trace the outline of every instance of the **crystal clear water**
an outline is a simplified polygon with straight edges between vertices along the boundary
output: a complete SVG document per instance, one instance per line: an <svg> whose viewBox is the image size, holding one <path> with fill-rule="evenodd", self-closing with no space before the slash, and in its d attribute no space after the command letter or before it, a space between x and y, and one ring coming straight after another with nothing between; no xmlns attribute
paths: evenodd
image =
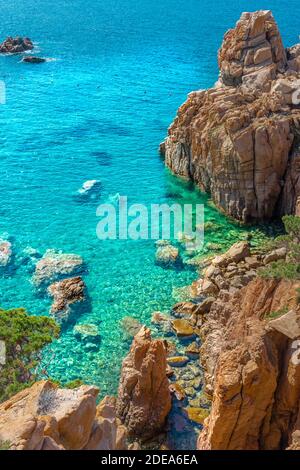
<svg viewBox="0 0 300 470"><path fill-rule="evenodd" d="M53 62L37 65L20 63L19 56L0 56L0 79L5 81L7 90L7 104L0 107L0 232L7 232L13 241L15 257L13 269L3 274L0 281L1 307L24 307L33 314L49 314L50 298L37 295L31 283L31 274L22 261L22 250L31 246L43 254L48 247L82 255L90 271L85 277L90 301L88 310L78 317L78 323L92 322L100 326L101 342L98 350L87 352L73 334L73 325L67 325L60 338L45 351L44 362L50 375L64 382L77 378L98 384L102 394L116 392L121 359L128 350L129 342L124 336L120 321L124 316L131 316L149 325L153 310L167 310L179 298L177 289L190 283L197 275L191 268L178 271L162 269L154 264L155 247L153 241L99 241L96 236L96 207L113 193L128 195L130 202L150 203L173 202L204 202L206 221L213 220L220 225L219 229L207 234L206 243L221 243L224 248L245 233L218 213L194 187L177 179L166 170L157 150L178 107L190 91L212 85L217 77L216 53L225 30L232 26L246 7L243 1L165 0L155 2L148 0L67 0L21 0L10 2L1 1L1 35L27 35L35 41L43 56L55 58ZM290 17L286 5L279 0L251 2L251 9L272 8L287 46L297 42L300 27L294 20L299 17L300 5L296 0L289 1ZM74 195L83 182L90 179L99 179L102 183L101 198L91 202L78 201Z"/></svg>

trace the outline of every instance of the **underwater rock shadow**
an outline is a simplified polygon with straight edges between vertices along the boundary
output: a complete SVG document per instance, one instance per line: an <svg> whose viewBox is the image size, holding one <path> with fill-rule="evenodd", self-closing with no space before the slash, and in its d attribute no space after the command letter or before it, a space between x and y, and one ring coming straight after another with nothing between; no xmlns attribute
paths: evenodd
<svg viewBox="0 0 300 470"><path fill-rule="evenodd" d="M103 151L93 151L92 153L91 151L91 156L95 158L97 162L100 166L111 166L112 162L112 155L107 152Z"/></svg>

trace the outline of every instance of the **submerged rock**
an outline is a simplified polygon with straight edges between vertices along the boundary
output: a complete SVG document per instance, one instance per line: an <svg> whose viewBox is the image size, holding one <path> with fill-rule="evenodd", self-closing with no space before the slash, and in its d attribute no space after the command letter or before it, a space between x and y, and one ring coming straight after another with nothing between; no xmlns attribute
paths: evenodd
<svg viewBox="0 0 300 470"><path fill-rule="evenodd" d="M98 343L100 338L100 334L98 326L94 324L76 324L73 330L74 336L84 342L88 341L92 343L94 342Z"/></svg>
<svg viewBox="0 0 300 470"><path fill-rule="evenodd" d="M166 360L166 351L162 340L153 340L149 329L143 327L135 337L128 355L123 361L117 403L117 413L121 420L128 430L130 435L145 438L149 438L154 436L163 429L168 414L171 408L171 399L168 380L166 374L167 363Z"/></svg>
<svg viewBox="0 0 300 470"><path fill-rule="evenodd" d="M40 252L36 249L32 247L28 246L22 251L22 252L20 256L19 255L19 260L20 264L26 266L26 268L29 272L33 272L35 269L36 264L38 260L42 258L42 256Z"/></svg>
<svg viewBox="0 0 300 470"><path fill-rule="evenodd" d="M0 238L0 268L4 268L8 266L10 263L12 259L12 245L10 241Z"/></svg>
<svg viewBox="0 0 300 470"><path fill-rule="evenodd" d="M120 325L123 331L124 335L127 340L132 340L142 327L142 324L136 319L134 317L126 316L120 321Z"/></svg>
<svg viewBox="0 0 300 470"><path fill-rule="evenodd" d="M33 278L33 282L36 287L44 287L54 282L66 277L69 277L80 274L84 271L84 261L79 255L62 253L61 251L51 250L47 250L43 257L37 262Z"/></svg>
<svg viewBox="0 0 300 470"><path fill-rule="evenodd" d="M0 46L0 53L7 54L21 53L27 51L32 50L34 46L33 45L32 41L28 38L18 37L12 38L14 37L8 37Z"/></svg>
<svg viewBox="0 0 300 470"><path fill-rule="evenodd" d="M101 188L101 182L98 180L89 180L85 182L84 182L82 186L78 191L78 195L83 198L95 199L99 195Z"/></svg>
<svg viewBox="0 0 300 470"><path fill-rule="evenodd" d="M73 278L68 278L57 282L50 285L48 289L48 293L52 296L54 301L51 307L50 313L54 315L57 320L62 321L67 321L72 313L72 306L77 303L83 301L84 299L85 284L81 277L75 277Z"/></svg>
<svg viewBox="0 0 300 470"><path fill-rule="evenodd" d="M156 264L161 266L165 268L173 268L179 265L180 263L180 257L178 248L177 248L169 243L164 243L160 245L159 245L156 252L155 259Z"/></svg>
<svg viewBox="0 0 300 470"><path fill-rule="evenodd" d="M194 330L193 328L187 320L183 319L174 319L176 320L172 320L172 325L178 337L182 337L191 336L194 334Z"/></svg>
<svg viewBox="0 0 300 470"><path fill-rule="evenodd" d="M182 367L186 365L188 363L189 359L187 356L173 356L167 358L167 362L170 367Z"/></svg>
<svg viewBox="0 0 300 470"><path fill-rule="evenodd" d="M202 425L203 425L204 420L209 416L209 410L205 408L197 407L189 407L185 409L190 420Z"/></svg>
<svg viewBox="0 0 300 470"><path fill-rule="evenodd" d="M47 59L45 58L40 57L36 56L27 56L22 59L22 62L29 63L37 64L39 63L43 63L47 61Z"/></svg>

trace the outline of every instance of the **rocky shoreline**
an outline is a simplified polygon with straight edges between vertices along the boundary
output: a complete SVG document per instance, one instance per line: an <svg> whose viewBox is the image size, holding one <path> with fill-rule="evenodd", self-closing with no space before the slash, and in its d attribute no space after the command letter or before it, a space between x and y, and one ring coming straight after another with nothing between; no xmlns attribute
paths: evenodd
<svg viewBox="0 0 300 470"><path fill-rule="evenodd" d="M288 253L285 247L270 250L251 248L249 241L235 243L227 252L203 262L203 275L191 285L191 301L175 304L169 315L153 312L152 322L158 338L152 338L148 327L138 327L129 353L123 362L117 398L106 397L97 405L98 388L82 386L73 390L61 389L49 381L39 382L0 405L0 441L10 441L10 449L38 449L43 450L62 449L172 449L171 432L187 433L192 421L200 432L198 440L198 449L260 449L300 448L298 419L300 386L299 365L293 362L294 340L300 337L300 307L297 291L300 287L300 280L263 279L258 271L282 260L288 263ZM178 349L172 338L177 337L183 348Z"/></svg>
<svg viewBox="0 0 300 470"><path fill-rule="evenodd" d="M285 49L276 23L270 11L258 11L253 13L243 13L235 28L226 33L218 55L220 73L218 83L211 89L191 92L186 102L181 106L175 119L170 127L165 142L160 146L160 150L165 156L166 165L177 175L193 180L201 189L211 194L213 200L219 209L238 221L249 222L265 220L285 214L300 214L300 155L299 151L300 119L299 94L300 84L300 44Z"/></svg>
<svg viewBox="0 0 300 470"><path fill-rule="evenodd" d="M299 359L300 317L300 223L299 124L300 120L299 107L290 100L300 73L300 45L285 50L271 12L244 13L235 29L227 32L219 54L220 80L214 89L192 93L181 109L161 149L166 155L166 163L179 175L191 178L211 194L217 205L229 215L244 222L268 218L277 213L294 213L296 217L286 220L287 235L280 237L278 247L254 246L250 240L238 241L220 255L198 259L199 278L188 288L189 300L179 302L168 312L152 312L151 330L131 317L123 317L122 324L128 338L133 338L129 353L123 361L117 397L107 396L97 405L98 387L84 385L64 387L49 380L39 381L0 404L0 444L11 450L107 450L172 449L177 447L172 433L186 435L186 446L191 446L193 432L198 434L197 445L198 450L300 450L300 363ZM86 286L82 277L86 271L83 259L77 255L48 250L43 256L27 249L26 260L33 274L32 283L38 291L53 298L51 313L62 325L70 319L74 307L86 300ZM161 240L157 245L155 262L165 268L178 269L182 264L179 248ZM82 343L84 351L97 349L100 339L98 325L77 323L73 329L74 338ZM0 245L0 265L4 268L11 263L13 248L9 240L2 238ZM79 192L84 195L97 182L91 179Z"/></svg>

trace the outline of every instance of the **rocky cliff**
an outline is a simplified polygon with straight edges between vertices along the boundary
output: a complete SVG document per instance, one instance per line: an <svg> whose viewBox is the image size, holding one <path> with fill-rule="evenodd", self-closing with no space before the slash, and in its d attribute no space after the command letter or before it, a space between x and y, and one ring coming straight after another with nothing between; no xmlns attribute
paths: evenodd
<svg viewBox="0 0 300 470"><path fill-rule="evenodd" d="M264 255L251 253L246 242L236 244L224 255L216 257L204 272L204 278L194 283L194 289L197 294L211 294L213 289L213 296L209 310L196 317L202 339L201 362L205 370L206 394L212 398L211 414L206 420L198 441L198 449L232 450L243 449L300 449L299 415L300 411L300 362L299 358L300 332L300 307L298 293L300 281L273 279L264 279L257 276L256 270L261 266L267 266L275 260L285 260L287 254L284 247Z"/></svg>
<svg viewBox="0 0 300 470"><path fill-rule="evenodd" d="M130 352L123 362L117 404L117 413L121 420L125 425L130 435L136 437L148 438L154 436L163 429L166 419L171 408L171 395L169 389L169 384L166 373L167 367L167 355L163 340L153 340L149 329L142 327L135 337L131 347Z"/></svg>
<svg viewBox="0 0 300 470"><path fill-rule="evenodd" d="M167 139L161 146L161 150L165 155L166 164L178 175L191 179L205 191L210 193L215 204L227 214L238 220L245 222L268 219L277 214L296 214L300 192L300 44L285 49L276 23L270 11L258 11L253 13L243 13L235 28L226 33L218 57L220 73L219 80L213 88L190 93L186 102L179 108L177 116L169 129Z"/></svg>
<svg viewBox="0 0 300 470"><path fill-rule="evenodd" d="M97 450L123 450L127 448L126 439L126 430L116 416L114 400L106 396L97 407L96 402L98 391L97 387L83 386L73 390L59 388L49 381L42 381L36 383L31 387L24 390L0 405L0 443L7 443L7 447L11 450L78 450L82 449Z"/></svg>
<svg viewBox="0 0 300 470"><path fill-rule="evenodd" d="M60 388L50 381L41 381L15 395L0 405L0 449L4 444L11 450L123 450L139 448L139 444L132 439L149 439L162 430L171 407L171 399L166 371L166 350L162 340L152 340L149 329L143 327L134 339L129 353L123 363L118 400L107 396L97 405L96 401L99 390L95 387L85 385L74 389Z"/></svg>

